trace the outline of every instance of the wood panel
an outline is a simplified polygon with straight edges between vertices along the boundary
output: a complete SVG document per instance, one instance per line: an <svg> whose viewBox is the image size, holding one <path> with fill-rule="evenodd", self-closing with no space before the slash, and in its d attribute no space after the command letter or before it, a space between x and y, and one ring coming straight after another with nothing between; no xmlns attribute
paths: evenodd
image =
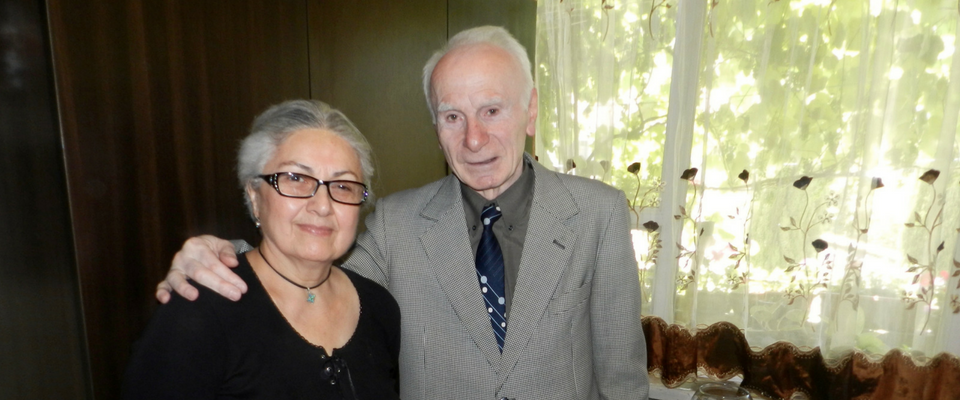
<svg viewBox="0 0 960 400"><path fill-rule="evenodd" d="M348 2L329 0L310 0L311 97L327 102L343 111L358 127L370 141L378 162L374 190L379 197L401 190L421 186L446 175L446 168L429 115L421 83L422 67L435 50L446 42L446 0L385 1L373 2Z"/></svg>
<svg viewBox="0 0 960 400"><path fill-rule="evenodd" d="M15 399L73 399L89 397L90 387L86 366L85 342L83 338L79 290L75 266L67 191L46 33L45 12L42 0L0 0L0 55L4 61L0 70L0 171L0 229L0 241L5 249L0 263L0 397Z"/></svg>
<svg viewBox="0 0 960 400"><path fill-rule="evenodd" d="M473 27L485 25L501 26L508 30L526 49L532 65L535 57L536 12L537 4L535 0L486 0L482 1L470 0L449 0L449 27L451 36L463 30Z"/></svg>
<svg viewBox="0 0 960 400"><path fill-rule="evenodd" d="M253 117L267 106L285 99L309 97L305 2L250 0L225 2L114 0L88 1L49 0L49 13L73 220L95 395L99 399L116 399L132 341L139 335L155 306L152 290L165 273L173 254L187 236L203 233L252 240L255 232L242 206L242 195L235 178L235 154L239 139L245 136Z"/></svg>

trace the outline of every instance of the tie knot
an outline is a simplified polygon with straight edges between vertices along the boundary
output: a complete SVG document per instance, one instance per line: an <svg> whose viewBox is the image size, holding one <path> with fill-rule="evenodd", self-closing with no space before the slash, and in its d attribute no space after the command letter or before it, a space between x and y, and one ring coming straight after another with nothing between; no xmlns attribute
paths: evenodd
<svg viewBox="0 0 960 400"><path fill-rule="evenodd" d="M481 214L481 221L485 227L490 226L499 219L502 215L498 206L491 204L484 208Z"/></svg>

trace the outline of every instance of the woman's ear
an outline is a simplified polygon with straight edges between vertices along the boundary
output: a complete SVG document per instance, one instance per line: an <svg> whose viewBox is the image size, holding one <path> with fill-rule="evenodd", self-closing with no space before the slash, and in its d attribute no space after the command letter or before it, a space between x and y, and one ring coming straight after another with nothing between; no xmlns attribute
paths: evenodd
<svg viewBox="0 0 960 400"><path fill-rule="evenodd" d="M260 200L259 195L259 191L253 187L252 183L248 183L245 187L246 193L250 201L251 207L251 211L256 221L259 222L259 204Z"/></svg>

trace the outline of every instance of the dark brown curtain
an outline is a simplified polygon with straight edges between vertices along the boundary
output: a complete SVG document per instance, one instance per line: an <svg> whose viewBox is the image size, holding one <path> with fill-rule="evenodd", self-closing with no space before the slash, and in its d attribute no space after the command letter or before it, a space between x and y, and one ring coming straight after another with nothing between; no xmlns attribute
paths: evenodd
<svg viewBox="0 0 960 400"><path fill-rule="evenodd" d="M853 351L837 359L825 359L818 348L804 350L786 342L778 342L761 349L752 349L740 329L731 323L720 322L701 329L694 333L678 325L671 325L656 317L644 317L643 322L648 354L648 370L653 374L660 376L665 386L675 387L696 376L698 367L721 381L741 373L743 377L742 386L774 399L787 399L796 392L806 393L811 399L935 400L960 400L960 357L943 353L931 358L915 358L898 350L891 351L881 357Z"/></svg>

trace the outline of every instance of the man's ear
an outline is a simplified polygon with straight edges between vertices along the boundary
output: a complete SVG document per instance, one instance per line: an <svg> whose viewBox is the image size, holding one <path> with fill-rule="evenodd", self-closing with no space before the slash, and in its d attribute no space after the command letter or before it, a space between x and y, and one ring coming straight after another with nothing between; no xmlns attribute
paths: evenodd
<svg viewBox="0 0 960 400"><path fill-rule="evenodd" d="M526 134L530 137L534 137L536 130L536 121L538 114L538 93L536 88L531 88L531 94L529 104L527 105L528 117L528 121L526 129Z"/></svg>

